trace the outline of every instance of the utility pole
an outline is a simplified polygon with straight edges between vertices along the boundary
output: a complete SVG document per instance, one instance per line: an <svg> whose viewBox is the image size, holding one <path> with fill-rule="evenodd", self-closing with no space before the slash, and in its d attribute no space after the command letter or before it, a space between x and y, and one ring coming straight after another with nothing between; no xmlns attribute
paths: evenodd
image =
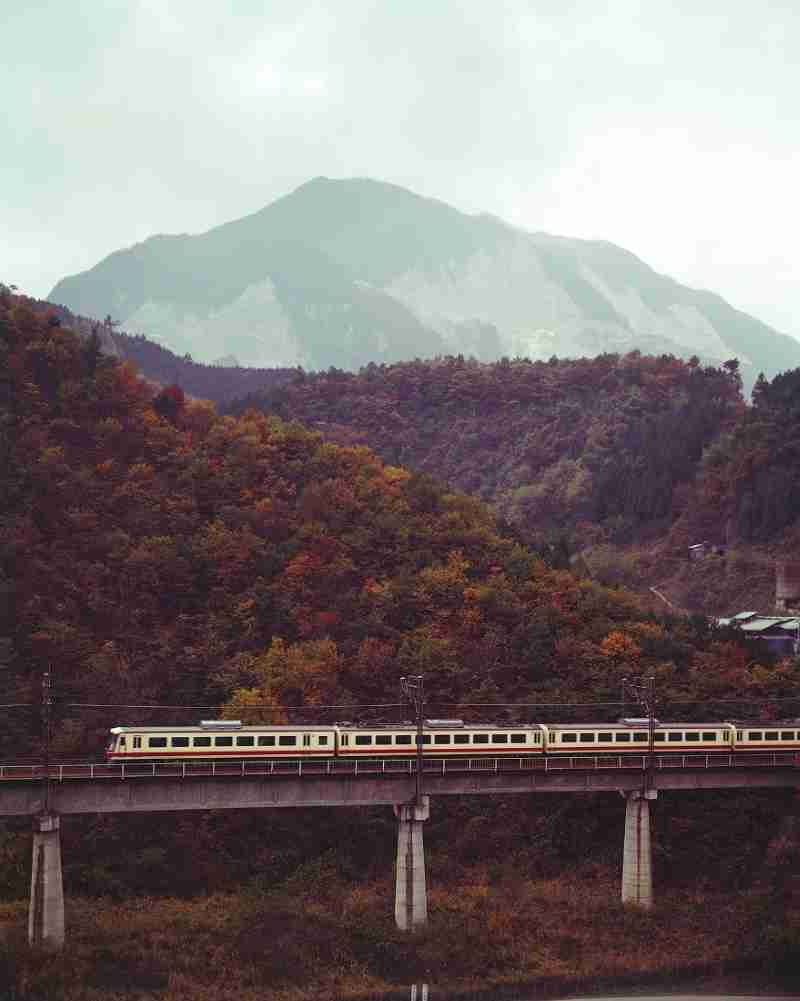
<svg viewBox="0 0 800 1001"><path fill-rule="evenodd" d="M50 754L51 732L51 712L53 701L51 687L51 672L48 670L43 673L42 684L42 719L44 742L44 760L45 764L44 787L44 812L49 814L50 802Z"/></svg>
<svg viewBox="0 0 800 1001"><path fill-rule="evenodd" d="M415 709L417 730L416 745L416 783L415 802L418 807L422 805L423 741L424 691L424 679L422 675L416 676L405 676L400 678L401 691Z"/></svg>
<svg viewBox="0 0 800 1001"><path fill-rule="evenodd" d="M653 675L640 682L632 682L627 678L622 678L622 707L624 715L626 704L628 690L638 702L647 716L648 724L648 757L646 775L646 788L651 787L652 783L655 725L655 679Z"/></svg>

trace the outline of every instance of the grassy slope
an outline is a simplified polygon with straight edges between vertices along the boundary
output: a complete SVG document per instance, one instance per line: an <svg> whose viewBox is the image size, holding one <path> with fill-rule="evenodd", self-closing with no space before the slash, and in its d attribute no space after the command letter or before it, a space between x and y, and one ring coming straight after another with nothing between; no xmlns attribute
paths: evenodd
<svg viewBox="0 0 800 1001"><path fill-rule="evenodd" d="M647 915L618 905L616 876L602 867L557 879L495 879L487 867L475 867L466 885L455 888L434 887L430 894L431 922L426 932L411 938L394 929L390 914L391 886L385 881L353 886L322 877L312 893L216 894L189 902L172 898L144 899L122 903L81 899L67 903L71 947L62 958L43 957L27 950L21 942L25 904L0 905L0 926L9 932L0 948L0 978L16 987L18 999L46 998L50 1001L92 1001L119 996L144 999L209 1001L236 996L243 1001L378 998L414 981L427 981L437 989L460 992L527 984L529 994L558 996L568 992L662 986L724 974L738 983L747 974L759 985L794 989L792 949L773 925L777 896L765 890L733 895L703 891L665 894L655 910ZM795 929L800 916L797 899L790 906Z"/></svg>
<svg viewBox="0 0 800 1001"><path fill-rule="evenodd" d="M391 864L393 824L384 811L357 811L352 842L368 835L381 859L370 862L348 844L303 861L278 879L268 867L237 887L190 896L84 896L67 888L68 951L58 959L39 956L25 947L26 901L0 903L0 984L15 984L15 1001L86 1001L120 995L162 1001L221 999L235 995L245 1000L304 1001L311 998L379 998L410 982L424 981L454 992L527 984L529 996L562 996L569 992L670 985L706 977L750 978L755 985L797 989L800 966L800 897L794 876L800 856L800 810L790 792L736 796L729 794L664 794L653 806L656 907L649 915L619 903L619 859L624 810L616 794L592 797L590 810L575 797L497 797L477 811L465 802L438 800L426 830L430 924L421 935L407 936L394 929ZM261 814L265 844L273 843L277 819Z"/></svg>
<svg viewBox="0 0 800 1001"><path fill-rule="evenodd" d="M585 552L577 565L579 571L587 568L593 577L604 584L623 586L641 594L650 608L660 616L670 610L690 614L713 616L728 616L747 610L771 614L775 604L775 560L780 557L780 551L768 546L749 546L743 544L729 550L723 555L710 555L700 561L689 561L687 556L664 552L661 548L599 546ZM663 597L654 594L650 588L656 589Z"/></svg>

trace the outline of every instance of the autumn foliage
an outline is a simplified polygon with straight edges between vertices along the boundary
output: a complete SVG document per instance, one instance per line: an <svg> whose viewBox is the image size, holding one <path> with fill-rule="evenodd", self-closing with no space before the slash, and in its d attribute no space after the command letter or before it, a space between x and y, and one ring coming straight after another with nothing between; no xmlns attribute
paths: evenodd
<svg viewBox="0 0 800 1001"><path fill-rule="evenodd" d="M166 716L127 708L100 712L69 709L67 703L222 707L226 716L267 721L320 717L326 706L397 702L401 675L424 673L432 710L487 716L469 703L593 702L618 699L622 677L654 676L662 703L682 701L687 717L705 719L718 699L796 694L799 662L762 665L736 642L698 621L647 616L634 596L547 565L478 499L442 485L426 469L484 491L498 489L510 511L559 513L549 491L595 514L628 481L621 508L632 519L659 514L639 482L651 460L645 443L663 435L652 416L655 399L676 436L687 413L698 415L695 429L680 447L700 448L708 429L740 406L732 373L692 369L674 361L612 358L548 366L517 363L479 368L455 360L436 367L398 366L357 377L376 380L375 415L365 426L399 442L388 464L362 444L337 445L302 426L256 410L225 416L173 386L163 390L140 380L132 366L102 354L97 338L79 336L5 291L0 294L0 664L5 702L37 702L42 671L52 671L56 699L53 754L97 754L105 730L116 722ZM391 928L386 886L396 835L394 818L385 811L238 811L187 817L72 818L63 830L66 892L120 899L144 891L158 896L249 888L221 913L212 901L163 903L164 922L190 939L222 919L243 992L280 977L291 936L265 951L263 932L276 912L292 927L316 915L315 955L331 956L356 983L381 985L408 972L407 948ZM453 970L463 981L479 965L499 977L581 969L566 952L596 937L598 912L612 930L627 919L610 896L623 816L616 795L580 803L557 796L441 802L426 832L434 874L432 954L455 957ZM685 806L671 831L665 806L656 872L694 887L698 877L734 883L753 871L784 809L765 797L741 797L737 806L714 801L716 823L709 824L709 799ZM80 919L129 980L185 987L203 964L176 965L169 930L153 974L150 941L149 906L139 905L122 938L94 927L96 907L82 908ZM573 884L551 882L564 867L582 866L602 882L567 939L541 940L535 916L553 900L575 907ZM0 882L20 900L28 889L28 824L0 832ZM0 951L9 984L56 974L78 984L92 961L83 950L65 973L12 948ZM0 736L0 757L39 752L38 716L8 712ZM350 377L332 374L319 379L327 394L315 421L346 399ZM433 406L434 395L478 450L439 435L442 410ZM524 460L533 494L515 494L512 473ZM542 713L516 706L492 711L499 719L539 718ZM206 978L234 976L210 950ZM713 956L735 955L737 938L714 939ZM514 907L537 934L523 942L513 924ZM305 973L330 987L335 975L320 963ZM606 386L628 386L620 412ZM576 447L566 459L555 446L571 433ZM665 484L682 475L676 446ZM171 711L167 720L194 722L199 712ZM367 408L369 396L355 394L346 407ZM415 473L395 463L424 455ZM0 920L16 921L14 905L5 904ZM634 470L634 479L613 484L621 469ZM612 504L600 529L611 532ZM492 887L518 887L518 898ZM447 879L469 888L452 894Z"/></svg>
<svg viewBox="0 0 800 1001"><path fill-rule="evenodd" d="M627 542L666 527L681 508L679 492L691 481L704 448L733 424L744 407L736 363L716 368L666 355L655 358L634 352L624 356L607 354L591 359L536 361L518 358L487 365L460 357L364 367L358 374L337 371L299 375L291 382L266 388L231 407L237 413L251 406L317 428L327 439L341 444L366 443L385 461L430 474L493 505L496 511L538 544L567 534L575 545L605 541Z"/></svg>
<svg viewBox="0 0 800 1001"><path fill-rule="evenodd" d="M478 500L447 489L424 473L385 464L363 446L339 447L300 426L256 411L219 418L208 404L187 399L177 385L154 391L127 365L101 355L93 339L81 338L5 294L0 311L0 478L4 500L0 522L0 582L5 601L0 627L10 689L33 698L43 669L52 669L58 686L73 702L145 704L264 706L278 719L284 707L396 701L401 675L425 673L432 705L482 701L535 702L614 697L624 674L656 673L664 691L679 694L707 684L709 659L725 659L729 690L764 690L766 681L744 665L734 674L726 655L687 623L649 623L633 597L548 568L534 553L498 529L493 514ZM545 397L559 414L554 383L569 375L578 396L603 395L603 386L627 380L670 403L681 384L692 407L715 391L718 408L734 405L736 395L723 375L669 362L607 359L557 367L520 365L480 368L455 362L439 381L435 369L398 366L359 377L395 387L396 398L450 392L452 410L497 411L501 400ZM58 731L65 751L86 748L88 722ZM574 428L581 441L601 433L591 419ZM528 438L526 455L551 447L547 439ZM692 395L686 387L696 378L706 391Z"/></svg>

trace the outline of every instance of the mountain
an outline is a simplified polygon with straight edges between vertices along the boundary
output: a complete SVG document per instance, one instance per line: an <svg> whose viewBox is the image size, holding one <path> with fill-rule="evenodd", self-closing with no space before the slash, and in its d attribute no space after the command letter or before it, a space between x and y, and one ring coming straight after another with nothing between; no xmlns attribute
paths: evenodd
<svg viewBox="0 0 800 1001"><path fill-rule="evenodd" d="M579 240L521 230L489 215L467 215L440 201L424 198L397 186L372 180L315 178L256 213L197 235L159 235L109 256L88 271L61 280L47 297L81 314L113 317L126 327L203 361L231 360L259 367L356 368L363 364L460 353L489 361L506 355L536 358L589 356L638 349L650 354L696 355L710 364L738 356L746 386L763 370L769 376L800 364L800 342L735 309L712 292L691 289L653 270L628 251L607 242Z"/></svg>

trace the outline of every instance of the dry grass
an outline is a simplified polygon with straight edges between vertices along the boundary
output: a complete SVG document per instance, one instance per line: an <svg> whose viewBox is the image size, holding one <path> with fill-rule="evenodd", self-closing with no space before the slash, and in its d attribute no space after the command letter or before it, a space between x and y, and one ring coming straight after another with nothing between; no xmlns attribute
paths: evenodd
<svg viewBox="0 0 800 1001"><path fill-rule="evenodd" d="M557 879L492 882L489 869L477 866L459 886L433 887L429 895L430 923L425 933L409 938L393 926L391 886L388 881L354 887L328 885L320 898L313 889L284 888L266 896L219 894L193 900L135 899L122 903L74 898L67 904L69 947L61 957L31 953L24 942L27 915L25 902L0 905L0 982L11 984L13 1001L99 1001L117 997L137 1001L220 1001L235 996L242 1001L300 1001L378 997L420 979L457 991L529 983L531 992L557 993L590 985L668 982L691 971L717 973L746 960L773 973L789 972L800 954L800 911L785 913L776 920L773 902L759 895L666 894L650 915L619 905L617 876L594 866L589 880L570 874Z"/></svg>

